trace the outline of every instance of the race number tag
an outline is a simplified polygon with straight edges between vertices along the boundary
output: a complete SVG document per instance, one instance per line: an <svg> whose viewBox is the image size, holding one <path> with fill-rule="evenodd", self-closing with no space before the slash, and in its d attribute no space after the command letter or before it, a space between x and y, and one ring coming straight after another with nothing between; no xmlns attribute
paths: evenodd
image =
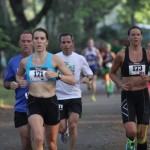
<svg viewBox="0 0 150 150"><path fill-rule="evenodd" d="M145 65L143 64L131 64L133 65L129 65L129 75L139 75L142 74L140 73L145 74Z"/></svg>
<svg viewBox="0 0 150 150"><path fill-rule="evenodd" d="M47 70L47 68L33 67L31 69L30 67L29 76L31 81L47 81L48 80L45 75L45 74Z"/></svg>

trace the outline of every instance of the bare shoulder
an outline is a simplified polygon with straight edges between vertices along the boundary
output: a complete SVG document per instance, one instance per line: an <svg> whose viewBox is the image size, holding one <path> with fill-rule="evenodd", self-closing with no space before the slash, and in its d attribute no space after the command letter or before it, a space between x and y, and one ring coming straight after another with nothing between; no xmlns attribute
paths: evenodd
<svg viewBox="0 0 150 150"><path fill-rule="evenodd" d="M25 59L24 57L21 61L22 63L26 63L28 58L27 56Z"/></svg>
<svg viewBox="0 0 150 150"><path fill-rule="evenodd" d="M60 57L54 54L52 54L52 64L54 67L58 67L58 66L62 61Z"/></svg>
<svg viewBox="0 0 150 150"><path fill-rule="evenodd" d="M52 54L52 60L56 61L57 60L59 59L59 56L54 54Z"/></svg>
<svg viewBox="0 0 150 150"><path fill-rule="evenodd" d="M20 65L21 65L25 68L27 61L28 57L24 58L23 58L20 63Z"/></svg>
<svg viewBox="0 0 150 150"><path fill-rule="evenodd" d="M115 59L121 62L124 60L125 54L125 50L122 50L120 51L116 54Z"/></svg>

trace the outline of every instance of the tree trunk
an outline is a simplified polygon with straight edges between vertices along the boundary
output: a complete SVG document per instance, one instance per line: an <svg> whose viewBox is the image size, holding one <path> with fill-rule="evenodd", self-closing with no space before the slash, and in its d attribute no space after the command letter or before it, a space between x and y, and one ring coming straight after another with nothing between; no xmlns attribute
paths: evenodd
<svg viewBox="0 0 150 150"><path fill-rule="evenodd" d="M1 22L0 20L0 26L4 28L6 28L10 26L10 20L8 10L6 6L6 1L4 0L0 0L0 18Z"/></svg>

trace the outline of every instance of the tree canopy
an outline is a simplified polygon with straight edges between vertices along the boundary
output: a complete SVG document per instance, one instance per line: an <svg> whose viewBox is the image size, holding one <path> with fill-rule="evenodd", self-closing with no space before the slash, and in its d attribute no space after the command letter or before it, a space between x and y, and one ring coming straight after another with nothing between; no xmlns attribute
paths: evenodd
<svg viewBox="0 0 150 150"><path fill-rule="evenodd" d="M110 40L114 38L119 38L120 32L121 30L121 34L124 34L129 26L137 23L150 24L150 10L149 8L150 4L150 0L116 0L112 1L106 0L91 0L93 1L85 0L80 1L68 0L18 0L0 0L0 18L1 20L0 25L1 31L5 36L9 37L9 40L3 40L8 42L13 43L17 46L18 41L17 41L19 33L24 30L29 29L33 30L35 28L41 26L47 29L50 36L50 47L54 49L58 49L58 37L60 33L65 32L71 32L75 37L77 44L81 46L85 44L87 38L92 37L98 40L102 38L105 40ZM105 16L109 14L111 15L112 10L117 6L115 5L120 5L120 9L118 11L117 17L119 29L117 25L115 29L111 26L105 26L105 25L101 28L97 28L97 24L104 22ZM4 42L0 41L0 47L7 47L7 44L4 46ZM11 48L15 50L12 46Z"/></svg>

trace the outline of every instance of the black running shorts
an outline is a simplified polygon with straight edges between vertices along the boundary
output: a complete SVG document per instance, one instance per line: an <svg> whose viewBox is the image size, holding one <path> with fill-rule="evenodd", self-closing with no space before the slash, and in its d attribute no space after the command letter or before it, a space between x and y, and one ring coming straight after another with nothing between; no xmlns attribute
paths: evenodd
<svg viewBox="0 0 150 150"><path fill-rule="evenodd" d="M14 118L15 128L19 128L20 127L28 124L28 122L27 113L25 112L21 112L15 111L14 114Z"/></svg>
<svg viewBox="0 0 150 150"><path fill-rule="evenodd" d="M137 124L141 124L148 125L149 123L149 108L150 104L149 100L149 96L147 88L146 89L135 91L122 91L121 98L122 102L121 103L121 107L123 123L125 123L131 121L137 121Z"/></svg>
<svg viewBox="0 0 150 150"><path fill-rule="evenodd" d="M48 125L55 125L59 123L60 121L60 115L59 111L57 98L56 95L52 97L48 98L41 98L35 97L31 95L29 95L27 103L27 113L28 117L34 114L38 114L42 116L45 124Z"/></svg>
<svg viewBox="0 0 150 150"><path fill-rule="evenodd" d="M69 112L73 112L78 113L81 118L82 112L82 102L81 98L73 98L75 99L60 100L58 100L60 113L60 118L61 120L67 118L68 118L68 116Z"/></svg>

